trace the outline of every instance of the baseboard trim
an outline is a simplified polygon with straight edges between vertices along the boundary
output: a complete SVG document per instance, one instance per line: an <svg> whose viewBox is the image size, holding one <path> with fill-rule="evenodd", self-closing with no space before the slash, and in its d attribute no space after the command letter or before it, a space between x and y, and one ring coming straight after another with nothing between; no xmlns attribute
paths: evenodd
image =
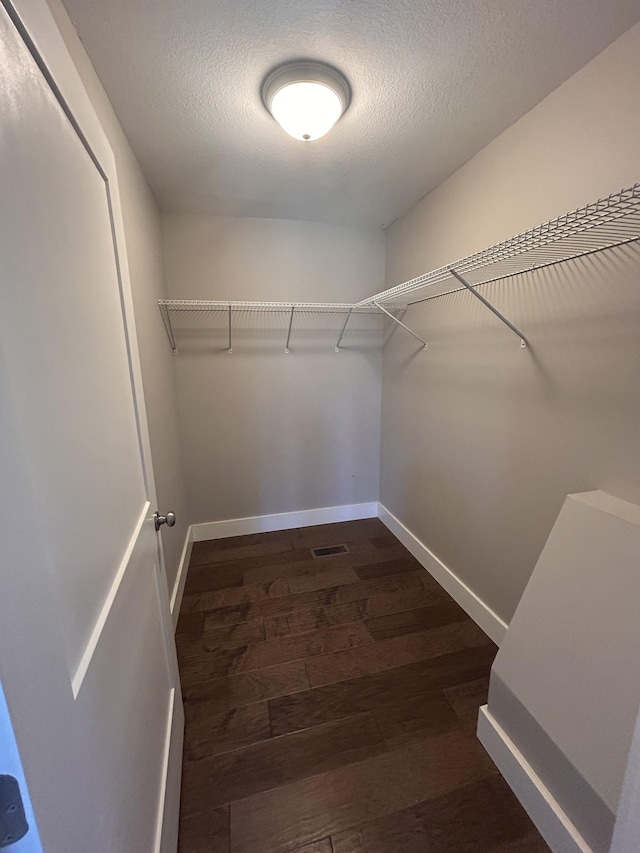
<svg viewBox="0 0 640 853"><path fill-rule="evenodd" d="M377 517L379 505L375 502L322 508L210 522L191 525L192 541L197 542L249 534L274 531L346 521Z"/></svg>
<svg viewBox="0 0 640 853"><path fill-rule="evenodd" d="M187 532L170 600L170 607L174 630L176 628L186 581L187 573L194 541L193 536L193 526L189 526Z"/></svg>
<svg viewBox="0 0 640 853"><path fill-rule="evenodd" d="M508 626L492 609L440 560L397 518L382 504L378 504L378 517L421 564L485 632L497 645L501 643Z"/></svg>
<svg viewBox="0 0 640 853"><path fill-rule="evenodd" d="M524 756L484 705L480 708L477 732L479 739L531 819L551 849L560 853L593 853L592 848L587 844L554 797L526 760Z"/></svg>

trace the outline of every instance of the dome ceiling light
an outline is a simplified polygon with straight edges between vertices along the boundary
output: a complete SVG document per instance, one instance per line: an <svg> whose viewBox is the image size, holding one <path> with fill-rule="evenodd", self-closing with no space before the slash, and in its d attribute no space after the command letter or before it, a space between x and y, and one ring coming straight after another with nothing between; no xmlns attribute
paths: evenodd
<svg viewBox="0 0 640 853"><path fill-rule="evenodd" d="M262 99L269 112L289 135L301 141L311 141L326 135L348 107L350 99L350 87L345 77L338 71L324 64L310 61L300 61L279 66L267 76L262 87Z"/></svg>

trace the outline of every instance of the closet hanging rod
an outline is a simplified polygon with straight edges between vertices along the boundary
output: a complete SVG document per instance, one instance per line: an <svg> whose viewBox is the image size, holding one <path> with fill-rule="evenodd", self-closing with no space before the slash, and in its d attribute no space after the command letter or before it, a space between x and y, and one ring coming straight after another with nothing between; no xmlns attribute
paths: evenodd
<svg viewBox="0 0 640 853"><path fill-rule="evenodd" d="M465 277L471 287L563 262L640 240L640 182L636 184L485 249L381 292L358 303L358 307L392 300L397 304L415 304L423 299L409 300L409 296L423 289L448 282L450 287L424 299L428 299L465 289L452 281L452 268Z"/></svg>

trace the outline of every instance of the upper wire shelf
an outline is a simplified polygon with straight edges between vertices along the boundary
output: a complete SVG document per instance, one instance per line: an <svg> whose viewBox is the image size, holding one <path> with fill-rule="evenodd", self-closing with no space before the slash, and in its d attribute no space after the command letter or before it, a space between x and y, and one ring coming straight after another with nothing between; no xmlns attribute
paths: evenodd
<svg viewBox="0 0 640 853"><path fill-rule="evenodd" d="M636 184L476 253L412 279L361 301L358 306L389 301L409 305L466 289L455 274L461 275L472 288L502 279L578 258L640 239L640 182ZM414 294L427 288L433 289L421 298L413 299Z"/></svg>
<svg viewBox="0 0 640 853"><path fill-rule="evenodd" d="M172 317L184 312L226 312L228 329L228 352L232 351L232 316L235 312L288 314L288 328L285 352L289 352L289 345L295 314L345 315L335 350L339 353L342 340L351 317L361 315L383 316L403 328L426 347L426 342L398 319L408 306L467 289L520 338L523 348L528 343L525 335L476 290L479 286L640 240L640 182L631 187L619 191L481 251L412 279L353 304L343 303L263 302L186 300L160 300L159 307L173 351L177 353Z"/></svg>

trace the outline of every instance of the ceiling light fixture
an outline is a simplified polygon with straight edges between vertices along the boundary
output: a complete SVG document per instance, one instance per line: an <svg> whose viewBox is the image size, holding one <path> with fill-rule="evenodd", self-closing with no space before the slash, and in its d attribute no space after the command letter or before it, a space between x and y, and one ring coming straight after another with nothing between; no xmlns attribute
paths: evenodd
<svg viewBox="0 0 640 853"><path fill-rule="evenodd" d="M299 61L278 67L267 76L262 87L262 99L267 109L286 132L291 136L302 141L312 141L325 135L334 125L348 107L350 99L350 87L344 76L336 70L324 64L310 61Z"/></svg>

